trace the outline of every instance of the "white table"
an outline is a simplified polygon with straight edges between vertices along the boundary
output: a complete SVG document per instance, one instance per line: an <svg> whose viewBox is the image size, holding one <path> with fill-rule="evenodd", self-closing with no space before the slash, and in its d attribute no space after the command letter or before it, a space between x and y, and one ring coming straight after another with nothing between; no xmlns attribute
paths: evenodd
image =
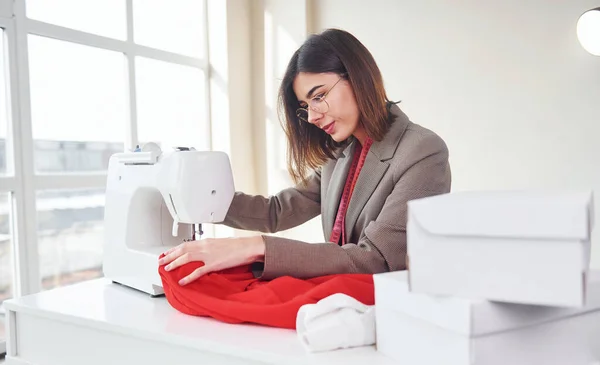
<svg viewBox="0 0 600 365"><path fill-rule="evenodd" d="M390 365L396 363L377 352L373 346L319 353L307 352L297 338L295 331L254 325L231 325L208 318L185 315L172 308L164 297L153 298L146 294L114 283L106 279L97 279L7 301L5 307L7 311L8 331L6 365L50 365L141 364L145 365L225 364L344 364Z"/></svg>

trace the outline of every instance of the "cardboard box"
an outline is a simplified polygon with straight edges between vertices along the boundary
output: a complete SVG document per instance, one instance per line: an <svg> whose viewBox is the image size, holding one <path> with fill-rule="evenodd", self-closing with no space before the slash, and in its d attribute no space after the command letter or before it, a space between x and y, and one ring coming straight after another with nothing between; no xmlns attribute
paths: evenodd
<svg viewBox="0 0 600 365"><path fill-rule="evenodd" d="M482 299L527 304L581 307L585 302L585 276L589 268L591 246L590 241L593 218L593 193L508 191L510 192L467 192L453 193L409 201L407 225L407 249L409 258L411 291L419 293L450 295L471 299Z"/></svg>
<svg viewBox="0 0 600 365"><path fill-rule="evenodd" d="M590 276L588 304L581 308L539 306L464 299L450 296L439 296L411 293L408 286L408 272L402 271L374 275L377 350L402 364L423 365L590 365L600 358L600 272L595 272Z"/></svg>

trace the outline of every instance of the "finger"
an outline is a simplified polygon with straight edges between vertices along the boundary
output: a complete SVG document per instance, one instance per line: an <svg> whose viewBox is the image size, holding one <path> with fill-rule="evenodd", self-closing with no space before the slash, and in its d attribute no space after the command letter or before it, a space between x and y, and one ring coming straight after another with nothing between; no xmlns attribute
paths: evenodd
<svg viewBox="0 0 600 365"><path fill-rule="evenodd" d="M165 271L170 271L176 268L192 261L194 261L194 258L191 253L187 252L180 256L165 267Z"/></svg>
<svg viewBox="0 0 600 365"><path fill-rule="evenodd" d="M164 254L165 256L171 253L175 250L179 248L180 248L181 244L176 246L175 246L168 249L167 251L163 252L163 256Z"/></svg>
<svg viewBox="0 0 600 365"><path fill-rule="evenodd" d="M212 270L205 265L200 267L195 270L190 274L179 281L179 284L183 286L188 284L199 278L204 275L212 271Z"/></svg>
<svg viewBox="0 0 600 365"><path fill-rule="evenodd" d="M167 264L186 253L187 251L187 247L184 243L172 249L170 253L166 254L163 258L159 259L159 265L163 265Z"/></svg>
<svg viewBox="0 0 600 365"><path fill-rule="evenodd" d="M177 256L177 251L172 251L172 252L167 254L158 260L158 264L160 265L164 265L169 263L179 256Z"/></svg>
<svg viewBox="0 0 600 365"><path fill-rule="evenodd" d="M167 249L166 254L174 252L176 250L181 250L186 249L190 247L194 241L186 241L184 242L179 244L179 245L172 247L168 250Z"/></svg>

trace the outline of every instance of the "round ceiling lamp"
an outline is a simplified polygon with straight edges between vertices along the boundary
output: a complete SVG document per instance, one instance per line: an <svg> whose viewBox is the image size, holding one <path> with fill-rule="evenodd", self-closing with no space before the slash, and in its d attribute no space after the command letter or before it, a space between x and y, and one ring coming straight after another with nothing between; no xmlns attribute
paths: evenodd
<svg viewBox="0 0 600 365"><path fill-rule="evenodd" d="M577 23L577 36L582 47L588 52L596 56L600 56L600 7L598 7L587 11L581 15Z"/></svg>

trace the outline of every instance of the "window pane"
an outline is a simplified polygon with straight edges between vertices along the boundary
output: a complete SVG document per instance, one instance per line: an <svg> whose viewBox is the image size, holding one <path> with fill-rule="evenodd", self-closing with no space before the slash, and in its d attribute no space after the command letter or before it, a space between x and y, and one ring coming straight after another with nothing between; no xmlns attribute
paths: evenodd
<svg viewBox="0 0 600 365"><path fill-rule="evenodd" d="M26 11L29 18L90 33L123 40L126 40L126 0L26 0L27 7Z"/></svg>
<svg viewBox="0 0 600 365"><path fill-rule="evenodd" d="M13 276L14 272L13 267L13 251L11 225L11 208L9 196L6 192L0 195L0 309L2 306L3 301L11 298L13 294ZM0 312L0 343L6 339L5 330L4 316L2 312Z"/></svg>
<svg viewBox="0 0 600 365"><path fill-rule="evenodd" d="M114 153L123 151L128 119L125 58L119 53L37 36L29 36L32 121L35 155L35 167L38 172L70 172L107 170L109 157Z"/></svg>
<svg viewBox="0 0 600 365"><path fill-rule="evenodd" d="M42 288L45 290L102 276L102 255L104 232L103 225L104 203L104 189L81 189L77 190L47 190L38 192L36 201L38 225L38 239Z"/></svg>
<svg viewBox="0 0 600 365"><path fill-rule="evenodd" d="M138 120L138 130L139 140L143 143L150 141L159 143L164 149L176 146L190 146L200 150L208 149L210 139L207 119L205 113L205 80L203 71L192 67L184 66L138 57L136 61L136 73Z"/></svg>
<svg viewBox="0 0 600 365"><path fill-rule="evenodd" d="M7 143L8 111L7 105L8 101L7 93L6 93L8 85L6 81L7 79L5 72L7 63L5 57L8 55L5 49L4 32L0 27L0 175L5 175L7 170L7 154L6 147Z"/></svg>
<svg viewBox="0 0 600 365"><path fill-rule="evenodd" d="M203 0L133 0L134 20L134 40L138 44L200 58L203 56L202 51L204 32L203 18L204 18Z"/></svg>

